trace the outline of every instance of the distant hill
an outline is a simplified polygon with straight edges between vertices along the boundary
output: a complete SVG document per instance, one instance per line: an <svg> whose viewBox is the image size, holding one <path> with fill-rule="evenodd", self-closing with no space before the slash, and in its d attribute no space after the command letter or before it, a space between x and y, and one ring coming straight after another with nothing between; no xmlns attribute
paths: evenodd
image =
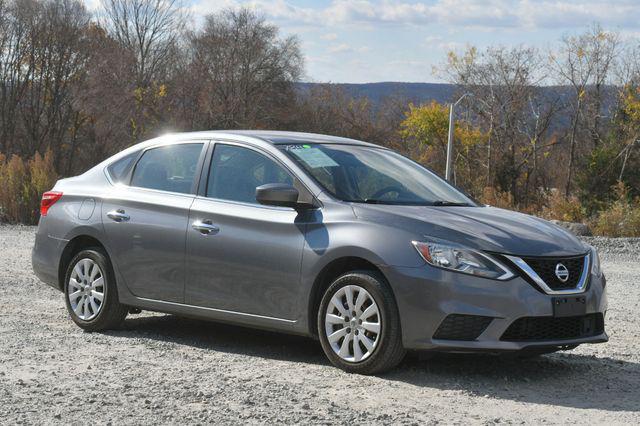
<svg viewBox="0 0 640 426"><path fill-rule="evenodd" d="M331 85L342 88L348 94L357 97L367 97L375 103L379 103L383 98L392 96L401 97L418 104L428 102L434 100L441 103L449 102L456 90L456 86L452 84L428 83L388 82L353 84L348 83L336 84ZM298 83L299 89L304 92L316 85L322 85L319 83Z"/></svg>
<svg viewBox="0 0 640 426"><path fill-rule="evenodd" d="M379 105L382 100L387 97L399 97L415 104L429 103L433 100L445 104L451 102L457 93L457 86L453 84L431 83L387 82L357 84L347 83L331 83L330 85L342 88L348 94L355 97L368 97L375 105ZM544 86L542 95L547 98L549 102L558 102L560 106L569 104L573 95L573 89L568 86ZM602 107L602 114L606 117L613 113L616 104L617 90L614 86L605 86L604 91L604 97ZM565 128L569 125L570 118L569 114L557 114L551 124L551 129ZM318 85L324 85L320 83L298 83L298 88L303 94Z"/></svg>
<svg viewBox="0 0 640 426"><path fill-rule="evenodd" d="M450 103L456 92L457 87L453 84L439 83L384 82L355 84L351 83L329 83L329 85L341 88L348 94L357 97L367 97L377 104L386 97L394 96L403 98L415 103L424 103L434 100L440 103ZM545 86L542 91L549 100L556 99L567 102L572 93L572 89L568 86ZM612 86L605 86L605 108L610 107L615 100L616 88ZM300 91L304 93L314 86L327 85L322 83L312 83L302 82L297 84Z"/></svg>

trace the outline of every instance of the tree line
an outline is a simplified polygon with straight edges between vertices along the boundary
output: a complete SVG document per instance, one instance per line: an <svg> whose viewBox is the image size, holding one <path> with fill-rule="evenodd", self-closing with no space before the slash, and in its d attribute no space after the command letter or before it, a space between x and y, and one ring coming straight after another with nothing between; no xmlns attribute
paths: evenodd
<svg viewBox="0 0 640 426"><path fill-rule="evenodd" d="M7 155L31 156L36 152L53 151L55 170L64 175L78 173L106 156L134 143L170 130L287 125L287 111L295 101L293 83L299 79L303 68L303 59L296 39L278 37L278 29L246 9L227 11L207 17L201 29L193 30L186 27L187 18L178 0L103 0L99 16L90 16L82 2L72 0L0 0L0 150Z"/></svg>
<svg viewBox="0 0 640 426"><path fill-rule="evenodd" d="M0 175L4 189L0 190L0 205L6 220L33 222L36 218L37 195L58 177L78 174L122 148L169 131L246 128L310 131L357 138L393 148L443 174L448 122L447 106L435 103L416 105L397 95L374 104L368 98L355 98L333 85L318 85L303 93L295 85L304 77L304 56L296 36L282 36L278 28L252 9L238 8L207 15L197 27L181 0L102 0L100 8L92 14L77 0L0 0ZM584 220L599 214L624 198L631 208L640 191L640 158L637 145L640 127L640 50L637 40L623 39L618 33L593 25L581 34L566 36L547 52L526 46L477 48L469 47L462 53L450 52L437 69L439 77L456 85L457 97L467 93L456 114L455 183L480 199L503 206L567 220ZM49 182L35 169L48 169Z"/></svg>

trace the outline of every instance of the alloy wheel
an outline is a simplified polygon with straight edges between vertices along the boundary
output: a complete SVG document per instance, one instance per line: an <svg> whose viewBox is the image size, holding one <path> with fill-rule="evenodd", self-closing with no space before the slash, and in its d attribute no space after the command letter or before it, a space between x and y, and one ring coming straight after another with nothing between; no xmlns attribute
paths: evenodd
<svg viewBox="0 0 640 426"><path fill-rule="evenodd" d="M93 260L89 258L83 258L77 262L71 274L68 284L68 289L67 291L71 309L78 318L85 321L89 321L95 318L101 310L104 299L104 292L105 288L103 272L98 264Z"/></svg>
<svg viewBox="0 0 640 426"><path fill-rule="evenodd" d="M360 362L368 358L375 350L380 339L382 323L378 307L372 296L362 287L355 285L347 285L339 289L332 297L327 307L325 318L325 330L327 339L333 350L340 358L348 362Z"/></svg>

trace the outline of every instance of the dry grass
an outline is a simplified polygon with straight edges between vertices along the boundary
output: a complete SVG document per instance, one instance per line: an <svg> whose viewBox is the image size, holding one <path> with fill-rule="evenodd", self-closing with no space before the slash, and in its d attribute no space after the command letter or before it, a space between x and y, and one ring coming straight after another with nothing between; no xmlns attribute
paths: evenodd
<svg viewBox="0 0 640 426"><path fill-rule="evenodd" d="M640 237L640 199L632 200L629 194L629 190L621 182L613 187L617 199L606 208L588 217L585 209L578 198L574 196L565 197L558 191L551 191L545 196L541 197L537 204L531 204L525 207L515 205L513 196L507 192L503 192L491 187L484 188L482 195L479 197L482 202L495 207L520 211L524 213L531 214L550 220L585 223L589 225L594 235L598 236L619 237Z"/></svg>

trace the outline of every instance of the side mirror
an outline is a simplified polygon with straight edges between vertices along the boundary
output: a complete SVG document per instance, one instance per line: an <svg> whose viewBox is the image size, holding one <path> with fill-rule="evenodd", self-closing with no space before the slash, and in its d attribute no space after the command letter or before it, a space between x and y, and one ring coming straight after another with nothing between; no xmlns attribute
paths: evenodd
<svg viewBox="0 0 640 426"><path fill-rule="evenodd" d="M291 185L276 183L262 185L256 188L256 199L260 204L274 206L298 208L304 207L305 205L298 202L299 195L299 191Z"/></svg>

